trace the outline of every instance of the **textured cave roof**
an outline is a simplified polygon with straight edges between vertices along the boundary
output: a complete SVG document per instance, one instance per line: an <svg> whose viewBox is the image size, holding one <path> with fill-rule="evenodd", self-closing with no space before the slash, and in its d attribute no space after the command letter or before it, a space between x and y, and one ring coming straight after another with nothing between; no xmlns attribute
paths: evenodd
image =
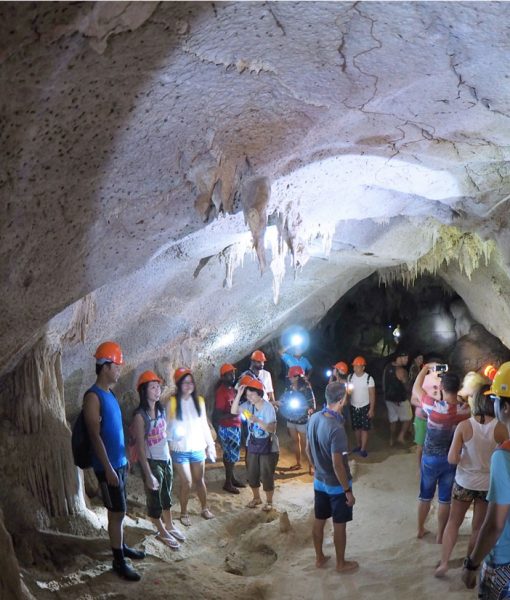
<svg viewBox="0 0 510 600"><path fill-rule="evenodd" d="M467 278L460 265L443 265L438 272L460 293L477 319L509 345L501 330L509 331L508 284L509 105L508 40L509 4L492 2L108 3L6 3L0 4L1 148L0 186L3 210L0 226L0 374L9 370L42 334L64 347L64 375L81 386L81 368L98 342L112 336L123 343L130 366L156 363L164 371L179 362L210 367L241 356L250 348L272 337L291 320L315 323L342 294L372 271L418 260L432 248L441 226L453 226L496 243L492 258ZM290 254L278 253L277 226L282 234ZM267 267L261 276L258 263L266 255ZM270 226L263 250L265 217ZM258 253L249 250L254 239Z"/></svg>

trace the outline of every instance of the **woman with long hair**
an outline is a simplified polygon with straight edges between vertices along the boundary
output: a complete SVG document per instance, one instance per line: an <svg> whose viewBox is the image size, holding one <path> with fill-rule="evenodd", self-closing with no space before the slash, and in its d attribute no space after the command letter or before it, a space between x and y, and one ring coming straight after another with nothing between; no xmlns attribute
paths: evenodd
<svg viewBox="0 0 510 600"><path fill-rule="evenodd" d="M249 424L248 429L247 450L246 459L249 485L252 491L253 497L247 507L252 508L262 504L260 489L261 481L266 497L266 502L261 509L269 513L273 507L272 502L274 490L274 475L279 456L279 449L276 434L276 413L272 404L264 399L264 386L261 381L249 375L245 375L240 379L238 391L231 408L232 414L242 414ZM244 395L245 399L240 406L240 401Z"/></svg>
<svg viewBox="0 0 510 600"><path fill-rule="evenodd" d="M145 371L138 377L137 388L139 396L139 405L134 412L133 427L139 463L142 470L142 475L145 485L147 512L149 517L158 530L157 538L171 548L178 549L185 536L173 523L171 511L172 502L171 495L173 476L172 463L167 441L167 424L165 411L160 401L162 380L152 371Z"/></svg>
<svg viewBox="0 0 510 600"><path fill-rule="evenodd" d="M201 507L201 516L205 519L210 519L214 517L207 504L207 491L204 477L206 455L213 463L216 459L216 450L207 419L205 399L197 394L195 383L191 370L184 368L178 368L173 375L176 388L175 396L170 397L166 404L168 419L167 431L174 468L179 477L180 485L179 495L181 512L180 520L183 525L189 527L191 523L188 511L188 503L192 485L195 484Z"/></svg>
<svg viewBox="0 0 510 600"><path fill-rule="evenodd" d="M457 540L459 530L469 507L473 504L472 532L468 543L467 556L471 554L486 513L488 504L486 498L489 485L490 462L492 454L497 445L508 439L508 432L506 426L495 418L493 399L485 393L490 390L490 385L482 385L473 396L472 416L458 425L448 455L448 463L457 465L452 497L452 502L448 520L442 540L442 553L441 560L435 571L435 577L443 577L447 572L449 559Z"/></svg>

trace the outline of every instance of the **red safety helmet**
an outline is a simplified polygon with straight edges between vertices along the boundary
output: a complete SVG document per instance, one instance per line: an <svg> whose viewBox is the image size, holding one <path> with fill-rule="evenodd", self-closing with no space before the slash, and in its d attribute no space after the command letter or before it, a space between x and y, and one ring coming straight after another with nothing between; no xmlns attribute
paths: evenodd
<svg viewBox="0 0 510 600"><path fill-rule="evenodd" d="M257 350L253 352L251 356L251 360L253 360L261 362L266 362L266 360L267 360L265 355L262 351L258 350Z"/></svg>
<svg viewBox="0 0 510 600"><path fill-rule="evenodd" d="M304 376L305 372L301 366L295 365L296 366L291 366L288 371L288 377L290 378L298 376Z"/></svg>
<svg viewBox="0 0 510 600"><path fill-rule="evenodd" d="M192 374L192 371L187 368L181 367L176 369L173 376L174 382L176 384L185 376L189 374Z"/></svg>
<svg viewBox="0 0 510 600"><path fill-rule="evenodd" d="M161 385L163 382L163 380L157 376L157 374L152 371L148 370L141 373L138 379L136 387L138 391L140 387L140 386L146 383L148 383L154 381L158 382Z"/></svg>
<svg viewBox="0 0 510 600"><path fill-rule="evenodd" d="M236 367L233 365L228 363L224 363L226 364L221 365L220 370L220 376L222 376L229 372L236 371Z"/></svg>
<svg viewBox="0 0 510 600"><path fill-rule="evenodd" d="M251 388L257 389L263 392L264 392L264 386L263 384L260 380L256 379L249 375L245 375L239 380L239 385L242 385Z"/></svg>
<svg viewBox="0 0 510 600"><path fill-rule="evenodd" d="M348 366L345 362L341 361L334 364L334 368L336 368L339 372L343 374L347 374L349 370Z"/></svg>
<svg viewBox="0 0 510 600"><path fill-rule="evenodd" d="M120 345L114 342L108 341L100 344L97 348L94 355L98 364L103 364L109 362L119 365L123 365L123 356L122 351Z"/></svg>
<svg viewBox="0 0 510 600"><path fill-rule="evenodd" d="M366 362L365 358L361 356L356 356L358 357L355 357L352 363L353 366L366 366Z"/></svg>

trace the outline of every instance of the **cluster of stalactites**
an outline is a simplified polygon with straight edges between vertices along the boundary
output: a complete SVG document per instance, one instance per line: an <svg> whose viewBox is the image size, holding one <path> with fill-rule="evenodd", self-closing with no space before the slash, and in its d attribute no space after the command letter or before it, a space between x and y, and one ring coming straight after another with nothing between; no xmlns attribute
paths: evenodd
<svg viewBox="0 0 510 600"><path fill-rule="evenodd" d="M436 275L440 268L451 263L457 264L460 270L469 279L482 263L488 264L496 246L492 240L484 241L476 233L464 232L453 226L441 225L434 231L431 250L414 262L403 263L397 267L388 268L379 271L379 283L390 285L396 282L401 282L407 287L411 287L419 276L427 274Z"/></svg>

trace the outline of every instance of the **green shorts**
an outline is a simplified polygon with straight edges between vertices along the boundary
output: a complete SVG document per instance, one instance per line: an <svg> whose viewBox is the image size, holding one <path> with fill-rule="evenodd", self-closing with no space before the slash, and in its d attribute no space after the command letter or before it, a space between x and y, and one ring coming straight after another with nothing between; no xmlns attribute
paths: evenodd
<svg viewBox="0 0 510 600"><path fill-rule="evenodd" d="M413 422L415 434L414 437L414 442L418 445L423 447L426 435L427 424L427 420L420 417L415 417Z"/></svg>

